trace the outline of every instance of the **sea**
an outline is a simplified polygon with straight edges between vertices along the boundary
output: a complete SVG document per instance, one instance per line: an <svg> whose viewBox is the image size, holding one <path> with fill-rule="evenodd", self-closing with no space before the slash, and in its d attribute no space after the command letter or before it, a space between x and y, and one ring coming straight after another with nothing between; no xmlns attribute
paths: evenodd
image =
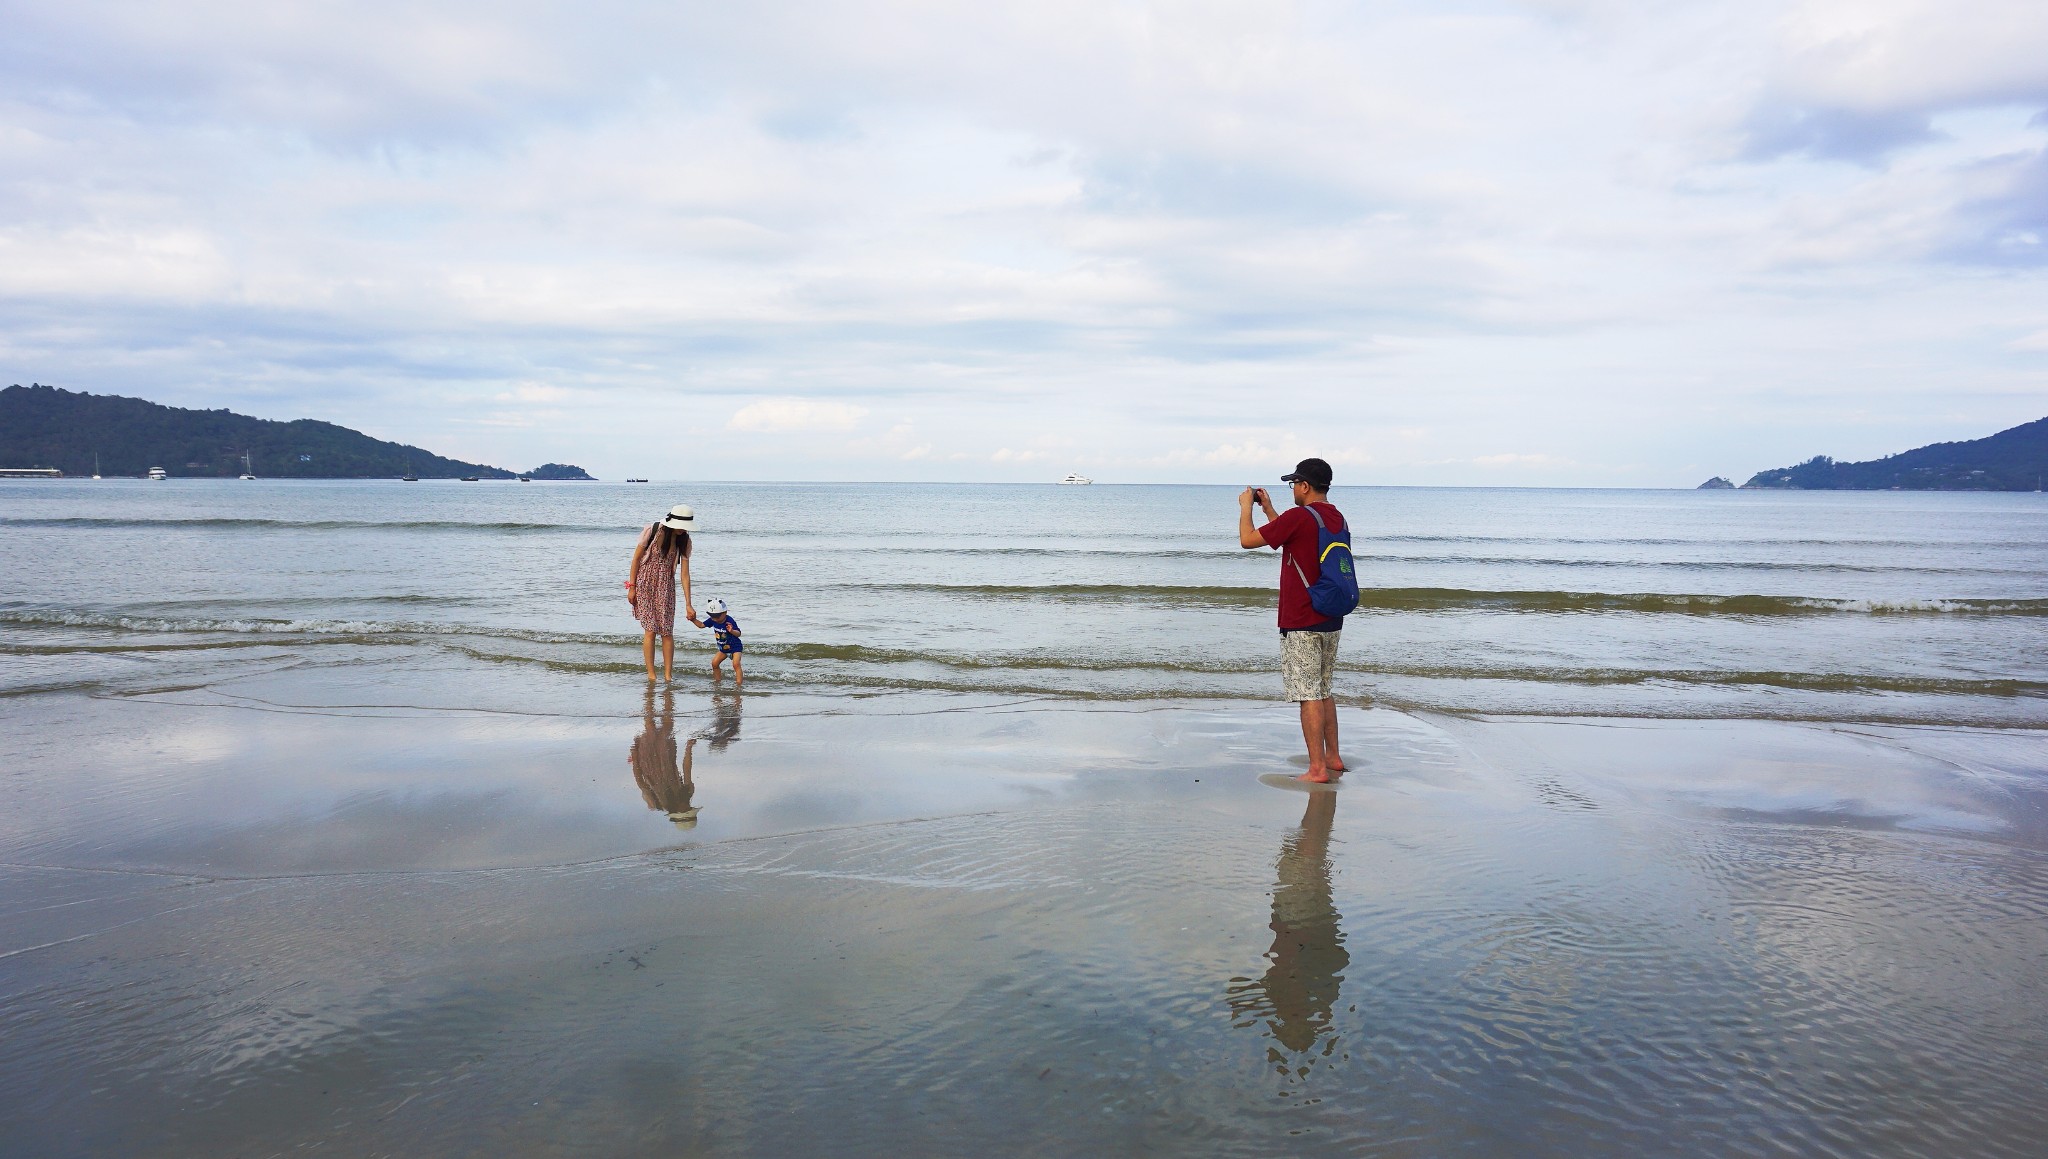
<svg viewBox="0 0 2048 1159"><path fill-rule="evenodd" d="M11 656L0 694L59 688L121 691L206 678L291 651L295 665L343 664L408 651L504 668L633 674L639 635L621 588L637 532L678 502L701 513L691 572L697 596L724 598L745 630L752 687L859 696L892 689L990 693L1078 700L1270 700L1275 690L1274 553L1237 547L1235 488L1190 486L603 484L67 480L0 487L0 628ZM1340 700L1439 712L1917 722L2037 727L2048 723L2048 503L2036 494L1340 488L1332 496L1351 522L1364 596L1342 643Z"/></svg>
<svg viewBox="0 0 2048 1159"><path fill-rule="evenodd" d="M566 1155L1835 1156L2040 1156L2048 1121L2048 498L2035 494L1346 488L1331 496L1351 522L1364 597L1345 625L1335 689L1347 772L1336 790L1308 790L1297 711L1280 697L1274 554L1238 548L1235 486L0 480L0 1156ZM682 624L673 680L647 681L623 584L637 533L677 503L697 510L693 596L724 599L745 630L746 687L710 673L710 635Z"/></svg>

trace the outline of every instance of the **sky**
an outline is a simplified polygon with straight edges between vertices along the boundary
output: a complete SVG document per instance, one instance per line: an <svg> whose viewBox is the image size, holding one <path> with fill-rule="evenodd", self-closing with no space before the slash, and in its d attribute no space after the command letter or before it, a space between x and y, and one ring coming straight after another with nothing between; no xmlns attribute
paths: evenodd
<svg viewBox="0 0 2048 1159"><path fill-rule="evenodd" d="M1825 455L1859 460L2048 416L2048 5L2038 0L1571 0L1384 2L638 3L0 0L0 378L285 419L314 417L514 470L562 460L609 478L1002 481L1086 474L1105 482L1268 482L1306 454L1330 459L1341 484L1689 486Z"/></svg>

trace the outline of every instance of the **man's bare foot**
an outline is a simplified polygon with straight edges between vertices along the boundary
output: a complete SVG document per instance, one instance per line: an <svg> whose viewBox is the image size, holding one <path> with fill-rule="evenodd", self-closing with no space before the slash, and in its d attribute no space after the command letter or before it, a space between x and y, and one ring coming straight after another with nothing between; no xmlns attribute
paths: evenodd
<svg viewBox="0 0 2048 1159"><path fill-rule="evenodd" d="M1327 760L1326 767L1327 771L1334 776L1340 776L1348 771L1348 765L1338 757Z"/></svg>
<svg viewBox="0 0 2048 1159"><path fill-rule="evenodd" d="M1330 774L1331 770L1311 766L1308 772L1300 775L1295 779L1308 783L1323 784L1331 783L1332 778ZM1342 770L1335 770L1340 776Z"/></svg>

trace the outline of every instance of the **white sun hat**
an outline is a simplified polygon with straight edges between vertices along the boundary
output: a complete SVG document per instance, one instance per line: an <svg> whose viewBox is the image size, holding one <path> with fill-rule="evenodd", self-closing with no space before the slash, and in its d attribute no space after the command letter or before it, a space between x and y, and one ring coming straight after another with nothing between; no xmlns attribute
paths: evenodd
<svg viewBox="0 0 2048 1159"><path fill-rule="evenodd" d="M680 504L671 508L668 514L660 523L671 530L690 531L696 530L695 512L690 506Z"/></svg>
<svg viewBox="0 0 2048 1159"><path fill-rule="evenodd" d="M704 607L707 614L712 615L721 615L727 611L727 606L723 600L715 596L706 601Z"/></svg>

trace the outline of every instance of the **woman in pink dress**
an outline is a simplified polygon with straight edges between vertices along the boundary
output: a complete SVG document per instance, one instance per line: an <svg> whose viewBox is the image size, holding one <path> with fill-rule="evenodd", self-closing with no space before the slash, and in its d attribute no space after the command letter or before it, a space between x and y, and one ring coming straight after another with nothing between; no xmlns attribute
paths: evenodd
<svg viewBox="0 0 2048 1159"><path fill-rule="evenodd" d="M690 595L689 559L695 522L693 508L678 504L662 519L644 530L633 551L625 593L643 630L643 657L649 682L655 681L654 639L661 636L663 659L663 680L672 680L673 636L678 580L681 588L686 619L694 625L699 622Z"/></svg>

